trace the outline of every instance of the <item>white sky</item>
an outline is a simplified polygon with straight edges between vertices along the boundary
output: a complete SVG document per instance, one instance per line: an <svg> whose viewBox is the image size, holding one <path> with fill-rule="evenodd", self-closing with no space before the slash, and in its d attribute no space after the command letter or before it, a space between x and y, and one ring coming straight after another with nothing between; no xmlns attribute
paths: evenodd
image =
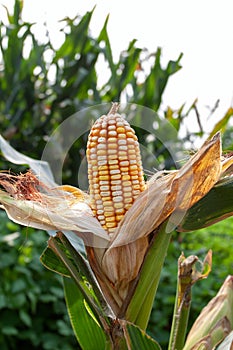
<svg viewBox="0 0 233 350"><path fill-rule="evenodd" d="M187 101L187 108L197 97L199 101L200 111L204 114L208 115L207 105L213 107L217 99L220 99L220 105L215 118L221 117L232 104L233 92L233 22L232 18L233 8L232 0L192 0L145 0L137 2L130 0L95 0L67 0L63 1L51 0L24 0L25 7L24 18L28 20L42 22L47 21L52 27L56 28L56 22L67 15L73 17L77 14L83 14L97 5L91 23L92 34L97 36L108 13L110 13L108 28L110 39L115 57L126 48L130 40L137 38L139 47L146 47L152 52L156 51L158 46L162 47L164 63L171 59L177 59L181 51L184 55L181 61L183 68L170 79L163 100L165 106L169 105L173 108L177 108ZM13 4L12 0L2 0L0 3Z"/></svg>

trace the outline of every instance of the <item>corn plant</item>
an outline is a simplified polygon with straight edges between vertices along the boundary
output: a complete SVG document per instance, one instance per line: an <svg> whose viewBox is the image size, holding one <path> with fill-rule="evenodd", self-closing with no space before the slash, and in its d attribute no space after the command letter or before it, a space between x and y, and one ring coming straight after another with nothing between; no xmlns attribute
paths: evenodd
<svg viewBox="0 0 233 350"><path fill-rule="evenodd" d="M232 154L222 154L220 133L216 134L205 142L201 148L179 169L158 172L146 182L144 178L139 144L134 130L129 123L118 111L119 105L115 102L107 113L96 119L89 133L86 153L88 165L89 193L68 185L59 185L55 183L49 164L43 160L37 161L21 154L13 148L1 136L0 143L2 153L8 161L18 164L29 164L30 171L17 175L6 172L0 173L0 202L11 220L26 226L47 230L50 235L48 246L42 254L41 261L46 267L63 276L65 294L68 311L75 335L82 349L160 349L159 344L145 333L170 240L174 231L195 230L209 225L232 215L232 173L233 159ZM207 277L211 269L212 252L210 250L203 262L195 256L181 256L178 262L177 294L168 350L191 349L221 349L224 343L230 348L232 341L232 294L233 282L232 277L228 277L218 294L202 312L190 332L186 341L186 332L191 300L191 291L193 284L199 280ZM126 112L138 110L133 104Z"/></svg>

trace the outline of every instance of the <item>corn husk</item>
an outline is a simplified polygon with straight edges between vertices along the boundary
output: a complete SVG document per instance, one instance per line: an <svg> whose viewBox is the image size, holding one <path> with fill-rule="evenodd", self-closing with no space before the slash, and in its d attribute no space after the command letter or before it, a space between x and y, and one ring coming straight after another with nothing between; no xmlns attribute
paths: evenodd
<svg viewBox="0 0 233 350"><path fill-rule="evenodd" d="M189 333L183 350L193 350L199 349L201 345L204 346L203 349L211 350L221 341L229 334L233 327L233 276L228 276L217 294L208 304L202 311L197 319L193 325Z"/></svg>
<svg viewBox="0 0 233 350"><path fill-rule="evenodd" d="M110 247L98 258L101 262L101 268L105 273L113 284L118 286L127 285L126 280L126 275L128 283L136 277L140 268L142 262L141 253L146 251L148 245L147 236L157 228L175 211L183 213L207 193L219 179L221 172L221 149L220 134L217 134L213 139L205 143L201 149L179 170L162 177L155 181L151 180L148 185L147 189L139 196L120 223L113 236ZM122 294L124 295L128 292L124 290ZM140 257L136 259L131 256Z"/></svg>

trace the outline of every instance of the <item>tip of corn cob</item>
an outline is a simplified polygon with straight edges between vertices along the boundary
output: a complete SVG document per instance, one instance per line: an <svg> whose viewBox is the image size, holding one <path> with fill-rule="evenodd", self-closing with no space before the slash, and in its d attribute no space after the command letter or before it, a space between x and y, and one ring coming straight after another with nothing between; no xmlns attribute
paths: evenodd
<svg viewBox="0 0 233 350"><path fill-rule="evenodd" d="M89 134L87 148L88 174L91 205L94 213L101 224L109 233L113 232L127 211L132 205L134 201L137 197L145 188L139 143L134 131L126 120L117 112L119 107L119 103L113 103L112 107L108 114L100 117L94 124Z"/></svg>

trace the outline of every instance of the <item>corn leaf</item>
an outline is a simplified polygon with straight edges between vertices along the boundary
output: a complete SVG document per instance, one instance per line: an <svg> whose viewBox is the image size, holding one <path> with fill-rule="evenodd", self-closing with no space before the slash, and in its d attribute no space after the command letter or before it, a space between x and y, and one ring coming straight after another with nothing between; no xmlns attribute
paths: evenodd
<svg viewBox="0 0 233 350"><path fill-rule="evenodd" d="M125 337L127 340L128 349L133 350L139 350L137 349L144 350L161 350L161 348L158 343L138 327L133 324L129 323L126 323L124 331L125 335Z"/></svg>
<svg viewBox="0 0 233 350"><path fill-rule="evenodd" d="M43 252L40 258L41 263L47 268L52 271L57 273L63 276L70 277L70 273L57 256L51 249L47 247Z"/></svg>
<svg viewBox="0 0 233 350"><path fill-rule="evenodd" d="M210 134L210 138L217 132L221 130L223 132L224 132L226 128L230 118L232 117L233 113L233 109L231 106L227 111L223 118L216 124L214 128Z"/></svg>
<svg viewBox="0 0 233 350"><path fill-rule="evenodd" d="M228 181L224 181L220 182L211 189L209 193L196 203L189 209L181 222L178 227L178 231L191 231L200 229L211 225L215 223L233 215L233 177L229 177Z"/></svg>
<svg viewBox="0 0 233 350"><path fill-rule="evenodd" d="M63 280L64 285L65 297L68 311L72 326L76 337L82 349L94 350L99 349L111 349L109 341L97 320L93 314L86 305L85 300L82 294L74 282L71 279L65 278Z"/></svg>
<svg viewBox="0 0 233 350"><path fill-rule="evenodd" d="M160 277L160 275L166 255L171 236L171 233L166 233L166 222L155 235L156 236L148 252L142 267L140 274L140 282L136 287L134 293L125 313L125 318L139 326L141 329L145 330L147 326L149 319L152 306L157 289ZM126 305L122 306L126 308Z"/></svg>
<svg viewBox="0 0 233 350"><path fill-rule="evenodd" d="M215 297L205 306L196 320L193 325L187 337L185 345L182 350L188 350L195 349L194 345L203 343L204 341L211 345L210 350L214 349L214 346L219 344L219 342L223 340L226 335L231 332L233 325L233 312L232 314L233 306L233 276L228 276L225 280L223 284Z"/></svg>

